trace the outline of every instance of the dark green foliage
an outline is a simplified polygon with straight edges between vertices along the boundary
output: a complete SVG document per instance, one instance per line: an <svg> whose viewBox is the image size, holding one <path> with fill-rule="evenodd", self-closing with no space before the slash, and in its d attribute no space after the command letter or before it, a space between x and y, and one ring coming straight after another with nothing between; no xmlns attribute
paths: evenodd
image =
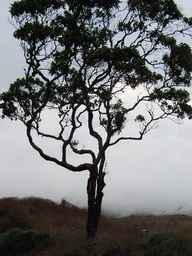
<svg viewBox="0 0 192 256"><path fill-rule="evenodd" d="M27 42L31 42L33 39L34 43L36 40L36 42L45 40L46 38L50 36L51 31L50 27L47 26L39 23L40 22L36 22L32 23L25 23L25 25L16 31L15 30L14 36L15 38L26 41Z"/></svg>
<svg viewBox="0 0 192 256"><path fill-rule="evenodd" d="M122 4L120 0L106 1L87 1L45 0L38 1L21 0L13 3L10 10L18 25L14 36L22 41L26 59L29 68L25 78L19 79L11 85L9 91L0 95L1 105L3 116L7 116L12 119L19 119L25 122L32 116L35 122L40 113L47 105L52 103L60 109L64 106L71 107L79 100L78 104L86 106L89 100L90 111L93 111L95 107L104 105L106 116L99 120L106 120L99 123L103 126L108 125L108 130L113 136L113 125L121 120L116 127L121 132L123 126L119 124L125 120L129 110L123 112L124 117L118 118L119 114L115 115L104 104L108 102L112 105L115 84L119 82L123 83L122 90L127 87L135 88L142 83L150 84L154 86L160 83L164 85L157 90L164 92L164 86L167 90L176 90L176 86L189 86L191 81L192 61L192 55L190 47L185 43L178 44L174 33L168 33L167 26L175 21L180 22L181 28L178 32L183 35L190 29L190 19L183 16L177 7L173 0L144 1L128 0L127 9L122 10ZM177 117L190 116L189 98L183 102L176 101L177 107L164 109L166 113L172 115L176 109ZM151 52L160 52L161 48L166 49L166 53L158 63L150 60ZM115 14L117 10L128 17L124 19L119 19L116 28L112 29L113 20L117 20ZM164 61L165 77L150 67L161 66ZM46 71L54 77L50 80L46 73L41 71L44 61L48 61ZM156 88L146 100L155 99L157 103L161 98L154 96ZM137 34L136 42L127 42L128 36ZM102 87L104 92L108 91L110 97L104 98L100 92ZM109 88L105 88L108 79L113 86ZM142 45L148 40L149 51ZM167 97L165 101L172 101L172 97ZM62 86L58 79L63 78ZM154 23L154 27L149 26L150 22ZM130 16L126 15L129 8ZM90 88L84 88L88 83ZM110 120L113 115L114 120Z"/></svg>
<svg viewBox="0 0 192 256"><path fill-rule="evenodd" d="M179 118L184 118L186 113L191 120L192 116L192 106L187 104L185 104L189 101L190 97L189 93L185 90L180 89L176 90L175 88L171 88L171 89L168 90L168 89L163 90L155 89L151 96L150 96L152 101L158 98L159 101L162 109L167 109L174 112L175 115ZM175 103L178 102L179 102L179 104Z"/></svg>
<svg viewBox="0 0 192 256"><path fill-rule="evenodd" d="M32 230L23 230L19 228L14 228L0 235L0 247L1 255L7 255L11 254L12 255L16 255L20 253L24 254L27 253L35 247L39 246L43 243L48 245L50 237L48 233L46 232L39 232L35 230L31 229Z"/></svg>
<svg viewBox="0 0 192 256"><path fill-rule="evenodd" d="M7 116L11 119L17 119L19 112L18 110L13 103L14 102L20 105L20 106L23 110L23 117L22 115L23 120L26 120L28 116L31 116L37 110L41 103L45 100L46 96L46 92L44 90L43 82L38 78L33 79L31 76L29 79L18 79L12 84L11 85L8 93L3 93L2 92L1 97L4 101L1 105L1 106L3 110L3 117ZM9 109L9 112L6 111Z"/></svg>
<svg viewBox="0 0 192 256"><path fill-rule="evenodd" d="M80 252L77 250L76 250L73 252L67 253L63 256L84 256L85 254Z"/></svg>
<svg viewBox="0 0 192 256"><path fill-rule="evenodd" d="M151 17L150 18L162 23L167 24L170 20L171 19L179 19L182 17L182 13L179 10L177 6L173 0L155 0L157 1L149 0L145 0L141 1L137 0L129 0L128 2L131 9L132 10L136 11L145 18Z"/></svg>
<svg viewBox="0 0 192 256"><path fill-rule="evenodd" d="M135 121L140 122L144 122L145 120L144 116L140 115L138 115L135 120Z"/></svg>
<svg viewBox="0 0 192 256"><path fill-rule="evenodd" d="M173 256L177 255L182 256L188 256L192 255L192 250L188 247L189 241L178 234L176 234L172 232L163 232L161 233L151 234L147 240L143 240L139 245L139 250L140 248L143 252L145 256Z"/></svg>
<svg viewBox="0 0 192 256"><path fill-rule="evenodd" d="M111 256L124 255L121 253L121 249L119 248L110 248L106 249L106 251L101 255L104 256Z"/></svg>
<svg viewBox="0 0 192 256"><path fill-rule="evenodd" d="M29 13L32 15L41 14L45 14L48 8L58 9L62 6L63 0L48 0L50 1L44 0L22 0L20 1L15 1L11 6L10 13L11 11L12 16L19 16L23 14L24 13Z"/></svg>
<svg viewBox="0 0 192 256"><path fill-rule="evenodd" d="M192 59L192 53L191 48L186 44L182 43L178 45L175 45L172 47L170 55L165 55L163 59L164 59L165 63L169 68L170 75L173 79L173 83L177 84L175 85L185 86L189 86L190 84L191 79Z"/></svg>

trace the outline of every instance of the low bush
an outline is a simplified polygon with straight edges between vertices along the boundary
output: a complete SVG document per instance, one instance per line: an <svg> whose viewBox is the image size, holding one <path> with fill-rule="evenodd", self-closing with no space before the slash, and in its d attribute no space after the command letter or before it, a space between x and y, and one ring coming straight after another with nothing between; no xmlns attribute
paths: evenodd
<svg viewBox="0 0 192 256"><path fill-rule="evenodd" d="M121 255L121 249L119 248L108 248L103 254L102 256L114 256Z"/></svg>
<svg viewBox="0 0 192 256"><path fill-rule="evenodd" d="M1 255L14 255L22 253L27 253L35 247L37 248L39 246L43 244L44 245L48 245L50 241L50 238L49 233L45 232L40 232L36 230L31 229L29 230L24 230L20 228L14 228L0 235L0 247Z"/></svg>
<svg viewBox="0 0 192 256"><path fill-rule="evenodd" d="M144 240L139 243L138 249L142 250L145 256L173 256L177 255L182 256L191 256L192 252L189 248L189 243L190 243L187 239L180 236L179 235L172 232L162 232L160 233L156 233L149 235L148 239Z"/></svg>

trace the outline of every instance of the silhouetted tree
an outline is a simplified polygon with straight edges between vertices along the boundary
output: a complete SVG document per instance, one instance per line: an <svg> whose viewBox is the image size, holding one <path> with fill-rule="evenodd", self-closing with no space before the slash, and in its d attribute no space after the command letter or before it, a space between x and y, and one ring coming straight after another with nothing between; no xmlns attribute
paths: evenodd
<svg viewBox="0 0 192 256"><path fill-rule="evenodd" d="M15 28L14 37L20 40L27 65L24 77L11 84L9 90L0 95L2 114L2 119L6 116L12 120L20 120L26 125L27 135L30 145L46 160L51 161L73 172L89 171L89 177L87 185L88 207L87 236L93 239L97 232L103 194L105 171L105 155L108 148L124 140L141 140L146 133L156 126L157 121L168 117L182 119L187 116L192 118L192 108L189 103L189 94L185 88L189 86L191 81L192 61L191 49L187 43L181 42L182 37L192 36L192 18L185 17L180 11L173 0L125 0L21 0L13 3L10 10ZM50 139L50 150L53 144L51 140L58 142L61 147L61 156L56 157L47 152L43 145L37 137ZM50 131L48 122L44 123L44 118L55 124L55 131ZM83 158L79 164L73 161L76 155ZM49 113L55 113L57 118L49 120ZM138 129L130 130L132 120ZM75 156L69 159L73 152Z"/></svg>

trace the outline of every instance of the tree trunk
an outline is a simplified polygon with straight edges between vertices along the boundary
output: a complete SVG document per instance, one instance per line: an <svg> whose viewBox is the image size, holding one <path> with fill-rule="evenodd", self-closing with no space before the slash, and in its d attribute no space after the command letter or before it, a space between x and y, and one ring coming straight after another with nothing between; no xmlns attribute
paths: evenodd
<svg viewBox="0 0 192 256"><path fill-rule="evenodd" d="M99 176L97 173L97 167L96 167L90 171L90 176L88 180L87 188L88 200L88 211L87 230L87 238L93 239L96 237L99 220L101 211L102 197L103 199L103 193L102 191L105 185L104 180L105 172L102 172Z"/></svg>

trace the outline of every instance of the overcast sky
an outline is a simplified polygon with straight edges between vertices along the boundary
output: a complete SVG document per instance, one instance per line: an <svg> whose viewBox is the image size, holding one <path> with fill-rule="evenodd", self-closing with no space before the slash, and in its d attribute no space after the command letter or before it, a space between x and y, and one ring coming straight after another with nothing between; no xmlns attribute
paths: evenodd
<svg viewBox="0 0 192 256"><path fill-rule="evenodd" d="M192 121L186 120L180 125L168 120L164 120L157 129L153 130L145 136L144 141L133 141L123 142L110 149L107 153L107 167L106 186L104 190L103 207L103 211L110 211L111 214L117 214L124 216L135 213L160 214L165 210L164 214L179 213L192 214ZM9 119L0 120L0 198L12 196L17 197L34 196L46 198L60 202L62 198L66 198L72 203L80 207L87 207L86 185L89 172L73 173L52 163L46 161L40 157L38 153L33 150L29 144L27 139L24 125L18 121L13 123ZM8 12L10 4L14 1L8 0L0 0L0 92L8 89L10 83L19 77L23 77L23 68L25 64L22 51L17 40L12 37L14 29L8 22L9 14ZM181 7L186 15L192 16L192 0L176 0L175 2ZM188 43L192 46L192 42Z"/></svg>

